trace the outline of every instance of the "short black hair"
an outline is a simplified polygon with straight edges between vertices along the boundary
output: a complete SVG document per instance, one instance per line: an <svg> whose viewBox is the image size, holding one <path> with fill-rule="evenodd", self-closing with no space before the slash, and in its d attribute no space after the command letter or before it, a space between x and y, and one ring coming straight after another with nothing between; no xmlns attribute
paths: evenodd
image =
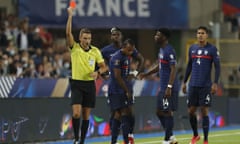
<svg viewBox="0 0 240 144"><path fill-rule="evenodd" d="M121 32L121 30L117 27L112 27L110 31L111 33L115 31L117 31Z"/></svg>
<svg viewBox="0 0 240 144"><path fill-rule="evenodd" d="M203 30L208 34L209 33L209 29L205 26L199 26L197 29L197 31L201 29Z"/></svg>
<svg viewBox="0 0 240 144"><path fill-rule="evenodd" d="M171 34L170 30L167 28L160 28L156 30L159 32L161 32L168 40L170 38Z"/></svg>
<svg viewBox="0 0 240 144"><path fill-rule="evenodd" d="M123 42L122 47L126 47L127 44L129 44L133 46L135 46L135 44L133 40L131 39L127 39Z"/></svg>

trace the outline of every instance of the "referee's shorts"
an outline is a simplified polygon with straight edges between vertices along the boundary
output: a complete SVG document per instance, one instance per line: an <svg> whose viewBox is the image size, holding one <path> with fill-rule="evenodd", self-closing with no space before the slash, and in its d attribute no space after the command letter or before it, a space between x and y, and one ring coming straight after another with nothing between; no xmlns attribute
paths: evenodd
<svg viewBox="0 0 240 144"><path fill-rule="evenodd" d="M71 79L70 78L71 94L71 105L78 104L82 105L82 107L86 107L93 108L95 107L96 99L96 91L95 82L94 80L90 81L75 80Z"/></svg>

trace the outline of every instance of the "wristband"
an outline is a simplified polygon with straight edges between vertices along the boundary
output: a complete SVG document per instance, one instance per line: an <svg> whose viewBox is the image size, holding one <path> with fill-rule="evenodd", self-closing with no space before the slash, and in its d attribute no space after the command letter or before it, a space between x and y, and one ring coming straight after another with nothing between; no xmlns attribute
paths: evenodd
<svg viewBox="0 0 240 144"><path fill-rule="evenodd" d="M172 85L170 84L167 85L168 88L172 88Z"/></svg>
<svg viewBox="0 0 240 144"><path fill-rule="evenodd" d="M135 76L135 78L138 74L138 71L134 70L135 71L130 71L129 74L131 74Z"/></svg>

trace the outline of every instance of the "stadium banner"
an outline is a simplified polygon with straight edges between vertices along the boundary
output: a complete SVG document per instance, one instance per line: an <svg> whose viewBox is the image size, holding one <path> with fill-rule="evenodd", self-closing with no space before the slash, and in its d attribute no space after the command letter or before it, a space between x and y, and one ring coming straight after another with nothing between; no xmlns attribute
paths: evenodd
<svg viewBox="0 0 240 144"><path fill-rule="evenodd" d="M240 106L240 99L238 98L230 98L229 101L228 117L228 123L235 124L239 124L240 122L240 113L239 115L237 111L239 110Z"/></svg>
<svg viewBox="0 0 240 144"><path fill-rule="evenodd" d="M27 98L48 97L70 97L71 93L70 92L69 78L56 79L52 78L53 79L43 79L21 78L15 78L12 85L9 89L8 87L9 90L1 95L0 98ZM137 96L141 96L145 95L152 96L156 96L159 90L159 82L157 81L145 80L139 81L141 80L134 80L133 83L134 95ZM97 81L96 79L96 95L99 96L108 96L108 81L106 81L102 79L98 79ZM4 80L6 79L1 78Z"/></svg>
<svg viewBox="0 0 240 144"><path fill-rule="evenodd" d="M67 97L71 94L70 93L69 79L65 78L56 79L52 78L46 79L42 79L22 78L17 78L14 83L8 95L8 98L27 98L46 97Z"/></svg>
<svg viewBox="0 0 240 144"><path fill-rule="evenodd" d="M40 98L36 99L20 98L12 98L10 99L0 99L0 143L18 143L42 141L49 141L71 139L73 138L73 132L72 128L70 98ZM134 106L134 111L136 123L135 126L135 133L163 132L163 128L161 127L158 119L155 114L156 97L151 97L148 96L144 97L137 97ZM110 132L109 119L110 111L105 97L97 97L96 108L91 112L89 130L86 137L110 136ZM214 97L214 102L218 104L217 108L215 104L210 110L210 127L222 127L226 125L226 117L227 101L228 103L227 97ZM186 98L182 96L179 100L179 108L175 115L175 130L179 130L183 131L190 129L187 113ZM201 126L201 119L199 119L199 126ZM146 108L146 101L148 106Z"/></svg>
<svg viewBox="0 0 240 144"><path fill-rule="evenodd" d="M86 27L93 28L109 28L115 26L123 28L146 29L155 29L161 27L166 27L180 29L184 29L188 28L188 0L173 0L169 1L165 0L76 0L76 6L74 11L73 24L74 28ZM48 27L65 27L67 19L67 9L69 6L69 0L19 0L18 6L19 8L19 18L28 17L31 25L40 25Z"/></svg>
<svg viewBox="0 0 240 144"><path fill-rule="evenodd" d="M32 98L49 97L53 98L60 97L70 97L71 93L70 90L69 79L67 78L61 78L57 79L53 78L43 79L24 78L6 77L0 77L0 98ZM133 85L133 94L135 97L148 96L157 96L158 93L160 89L159 82L158 80L134 80L132 81ZM101 79L98 79L95 81L96 85L96 95L99 97L107 97L108 95L108 89L109 81ZM223 87L219 86L218 89L217 96L222 96ZM184 95L180 89L179 91L179 96L185 96L185 93ZM181 87L181 83L179 83L179 87Z"/></svg>

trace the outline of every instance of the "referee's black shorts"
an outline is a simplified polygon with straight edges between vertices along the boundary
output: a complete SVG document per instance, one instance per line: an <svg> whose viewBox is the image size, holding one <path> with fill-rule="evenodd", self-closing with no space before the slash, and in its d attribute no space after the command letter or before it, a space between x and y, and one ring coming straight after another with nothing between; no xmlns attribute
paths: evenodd
<svg viewBox="0 0 240 144"><path fill-rule="evenodd" d="M81 104L83 108L84 107L88 107L93 108L95 107L96 99L96 91L95 82L94 80L90 81L86 81L76 80L70 79L71 93L71 105L76 104Z"/></svg>

